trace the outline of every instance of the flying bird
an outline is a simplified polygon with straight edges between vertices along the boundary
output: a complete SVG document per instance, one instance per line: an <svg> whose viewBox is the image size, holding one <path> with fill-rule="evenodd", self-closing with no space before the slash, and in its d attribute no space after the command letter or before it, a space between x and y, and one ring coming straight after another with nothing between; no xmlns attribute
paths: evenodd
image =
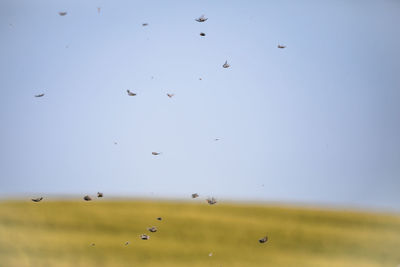
<svg viewBox="0 0 400 267"><path fill-rule="evenodd" d="M99 192L98 191L97 196L98 198L102 198L103 197L103 193Z"/></svg>
<svg viewBox="0 0 400 267"><path fill-rule="evenodd" d="M285 45L281 45L279 43L277 47L281 49L283 49L287 47Z"/></svg>
<svg viewBox="0 0 400 267"><path fill-rule="evenodd" d="M35 97L42 97L46 94L43 93L41 94L35 95Z"/></svg>
<svg viewBox="0 0 400 267"><path fill-rule="evenodd" d="M213 197L212 198L208 198L205 200L209 203L207 204L213 205L217 203L216 199Z"/></svg>
<svg viewBox="0 0 400 267"><path fill-rule="evenodd" d="M214 141L219 141L221 139L219 138L215 138Z"/></svg>
<svg viewBox="0 0 400 267"><path fill-rule="evenodd" d="M134 93L129 90L127 90L127 94L130 96L136 96L136 93Z"/></svg>
<svg viewBox="0 0 400 267"><path fill-rule="evenodd" d="M193 200L194 199L198 197L200 196L196 193L193 193L192 196Z"/></svg>
<svg viewBox="0 0 400 267"><path fill-rule="evenodd" d="M173 94L171 94L167 93L167 95L170 99L171 98L175 95Z"/></svg>
<svg viewBox="0 0 400 267"><path fill-rule="evenodd" d="M223 67L224 68L229 68L230 66L227 61L222 65Z"/></svg>
<svg viewBox="0 0 400 267"><path fill-rule="evenodd" d="M145 27L143 26L148 26L148 23L143 23L142 26Z"/></svg>
<svg viewBox="0 0 400 267"><path fill-rule="evenodd" d="M130 243L131 242L127 241L125 242L125 246L129 245Z"/></svg>
<svg viewBox="0 0 400 267"><path fill-rule="evenodd" d="M162 153L160 152L152 152L152 155L160 155Z"/></svg>
<svg viewBox="0 0 400 267"><path fill-rule="evenodd" d="M101 7L97 7L97 10L100 15L101 9Z"/></svg>
<svg viewBox="0 0 400 267"><path fill-rule="evenodd" d="M61 16L63 16L67 15L67 12L59 12L57 13Z"/></svg>
<svg viewBox="0 0 400 267"><path fill-rule="evenodd" d="M209 18L205 18L204 14L203 16L202 14L199 18L195 19L196 21L200 22L204 22Z"/></svg>
<svg viewBox="0 0 400 267"><path fill-rule="evenodd" d="M199 78L199 80L202 80L202 78Z"/></svg>
<svg viewBox="0 0 400 267"><path fill-rule="evenodd" d="M140 235L140 238L143 240L149 240L150 236L146 235L147 234L144 234Z"/></svg>
<svg viewBox="0 0 400 267"><path fill-rule="evenodd" d="M156 218L157 220L161 221L162 219L163 218L160 217Z"/></svg>
<svg viewBox="0 0 400 267"><path fill-rule="evenodd" d="M153 232L151 233L157 232L157 229L154 225L153 227L146 229L151 232Z"/></svg>
<svg viewBox="0 0 400 267"><path fill-rule="evenodd" d="M35 198L31 200L34 202L39 202L44 199L42 198L44 197L39 197L41 198Z"/></svg>
<svg viewBox="0 0 400 267"><path fill-rule="evenodd" d="M260 239L259 238L259 243L266 243L268 239L268 236L266 236L264 237Z"/></svg>
<svg viewBox="0 0 400 267"><path fill-rule="evenodd" d="M83 199L86 201L91 201L92 199L90 196L86 195L86 197L85 195Z"/></svg>
<svg viewBox="0 0 400 267"><path fill-rule="evenodd" d="M202 32L201 31L200 36L206 36L206 34Z"/></svg>
<svg viewBox="0 0 400 267"><path fill-rule="evenodd" d="M95 243L92 243L91 246L95 246Z"/></svg>

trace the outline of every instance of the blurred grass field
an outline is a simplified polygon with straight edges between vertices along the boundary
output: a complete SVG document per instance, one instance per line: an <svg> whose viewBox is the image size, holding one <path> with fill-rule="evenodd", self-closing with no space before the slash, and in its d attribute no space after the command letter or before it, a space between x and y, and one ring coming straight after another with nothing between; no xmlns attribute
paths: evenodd
<svg viewBox="0 0 400 267"><path fill-rule="evenodd" d="M219 203L211 207L204 202L172 202L131 200L127 201L107 201L103 199L90 202L78 201L50 201L46 200L39 203L24 201L0 201L0 267L49 266L241 266L385 266L397 267L400 263L400 216L368 213L248 204ZM262 245L257 241L267 233L270 241ZM149 234L151 239L143 242L138 236L143 233ZM146 229L152 226L157 226L159 230L155 233L149 233ZM130 241L129 246L124 245L126 241ZM155 220L162 216L162 221Z"/></svg>

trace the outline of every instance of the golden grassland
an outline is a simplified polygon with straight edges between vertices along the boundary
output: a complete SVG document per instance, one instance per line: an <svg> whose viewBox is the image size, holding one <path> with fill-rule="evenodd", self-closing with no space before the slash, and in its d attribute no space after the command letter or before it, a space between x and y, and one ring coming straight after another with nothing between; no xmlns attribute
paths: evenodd
<svg viewBox="0 0 400 267"><path fill-rule="evenodd" d="M45 200L39 203L24 201L0 201L0 267L49 266L244 266L385 266L397 267L400 263L400 216L393 215L266 205L221 203L211 206L204 202L170 202L142 200L110 201L99 199L90 202L78 201L49 201ZM257 241L267 233L270 241L262 245ZM159 232L149 233L146 228L157 225ZM144 241L138 237L143 233L150 234L150 240ZM130 241L129 245L125 246L125 241ZM162 216L162 221L155 220Z"/></svg>

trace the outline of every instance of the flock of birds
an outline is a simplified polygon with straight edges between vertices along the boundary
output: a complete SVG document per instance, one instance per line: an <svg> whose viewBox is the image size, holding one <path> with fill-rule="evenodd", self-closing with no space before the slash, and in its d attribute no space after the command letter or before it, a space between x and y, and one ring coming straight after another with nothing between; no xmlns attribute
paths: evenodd
<svg viewBox="0 0 400 267"><path fill-rule="evenodd" d="M217 200L213 197L205 199L209 205L213 205L217 203ZM203 15L196 19L194 19L198 22L203 23L209 19ZM258 240L260 244L261 243L266 243L268 240L268 236L264 236ZM149 232L154 233L158 231L157 227L153 226L147 229ZM146 234L141 234L140 237L141 240L149 240L150 236ZM36 198L32 198L31 200L36 203L42 201L44 197L40 197ZM88 195L83 196L83 200L87 201L91 201L92 197ZM226 60L222 67L226 69L230 67L230 65L227 60ZM128 89L127 92L128 96L136 96L137 94L133 92ZM199 197L199 193L193 193L191 196L193 200ZM39 98L44 96L46 94L43 93L35 95L35 97ZM160 152L151 152L152 155L157 156L163 153ZM102 198L104 193L99 192L97 194L97 198ZM59 12L58 14L61 16L66 16L68 12ZM277 48L283 49L287 47L284 45L278 44ZM174 94L168 93L166 94L170 98L174 97ZM201 31L200 36L204 37L206 34ZM97 9L98 13L102 12L99 6ZM160 221L163 219L159 216L156 220ZM125 244L125 246L129 245L130 243L128 240ZM148 26L148 23L143 23L142 26ZM215 138L214 141L219 141L219 138ZM92 243L91 246L95 246L95 243ZM118 142L114 142L115 146ZM208 256L212 256L211 252ZM203 80L200 77L199 80Z"/></svg>

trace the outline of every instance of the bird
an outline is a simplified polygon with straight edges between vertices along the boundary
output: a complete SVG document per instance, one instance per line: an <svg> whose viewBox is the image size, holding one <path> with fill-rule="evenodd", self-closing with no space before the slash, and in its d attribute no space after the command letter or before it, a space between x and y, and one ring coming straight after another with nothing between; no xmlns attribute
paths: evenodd
<svg viewBox="0 0 400 267"><path fill-rule="evenodd" d="M97 7L97 10L100 15L101 9L101 7Z"/></svg>
<svg viewBox="0 0 400 267"><path fill-rule="evenodd" d="M41 94L35 95L35 97L42 97L46 94L43 93Z"/></svg>
<svg viewBox="0 0 400 267"><path fill-rule="evenodd" d="M129 245L130 243L131 242L127 241L125 242L125 246Z"/></svg>
<svg viewBox="0 0 400 267"><path fill-rule="evenodd" d="M202 32L201 31L200 36L206 36L206 34Z"/></svg>
<svg viewBox="0 0 400 267"><path fill-rule="evenodd" d="M127 90L127 94L130 96L136 96L136 93L134 93L129 90Z"/></svg>
<svg viewBox="0 0 400 267"><path fill-rule="evenodd" d="M202 78L199 78L199 80L202 80Z"/></svg>
<svg viewBox="0 0 400 267"><path fill-rule="evenodd" d="M223 67L224 68L229 68L230 66L227 61L222 65Z"/></svg>
<svg viewBox="0 0 400 267"><path fill-rule="evenodd" d="M212 198L208 198L205 200L209 203L208 204L212 205L217 203L216 199L213 197Z"/></svg>
<svg viewBox="0 0 400 267"><path fill-rule="evenodd" d="M196 193L193 193L192 196L193 200L194 199L198 197L200 196Z"/></svg>
<svg viewBox="0 0 400 267"><path fill-rule="evenodd" d="M86 201L91 201L92 200L90 196L86 195L86 197L85 195L83 199Z"/></svg>
<svg viewBox="0 0 400 267"><path fill-rule="evenodd" d="M149 240L150 236L146 235L147 234L144 234L140 235L140 238L143 240Z"/></svg>
<svg viewBox="0 0 400 267"><path fill-rule="evenodd" d="M171 98L175 95L173 94L171 94L167 93L167 95L170 99Z"/></svg>
<svg viewBox="0 0 400 267"><path fill-rule="evenodd" d="M268 236L266 236L264 237L260 239L259 238L259 243L266 243L268 239Z"/></svg>
<svg viewBox="0 0 400 267"><path fill-rule="evenodd" d="M102 198L103 197L103 193L99 192L98 191L97 196L98 198Z"/></svg>
<svg viewBox="0 0 400 267"><path fill-rule="evenodd" d="M31 200L34 202L39 202L44 199L42 198L44 197L38 197L40 198L35 198Z"/></svg>
<svg viewBox="0 0 400 267"><path fill-rule="evenodd" d="M160 152L152 152L152 155L160 155L162 153Z"/></svg>
<svg viewBox="0 0 400 267"><path fill-rule="evenodd" d="M153 232L151 233L157 232L157 229L154 225L153 227L146 229L151 232Z"/></svg>
<svg viewBox="0 0 400 267"><path fill-rule="evenodd" d="M281 49L283 49L287 47L285 45L281 45L279 43L277 47Z"/></svg>
<svg viewBox="0 0 400 267"><path fill-rule="evenodd" d="M204 14L203 16L202 14L199 18L195 19L196 21L200 22L204 22L209 18L205 18Z"/></svg>
<svg viewBox="0 0 400 267"><path fill-rule="evenodd" d="M143 26L148 26L148 23L143 23L142 26L145 27Z"/></svg>
<svg viewBox="0 0 400 267"><path fill-rule="evenodd" d="M161 221L162 219L163 218L160 217L156 218L157 220Z"/></svg>
<svg viewBox="0 0 400 267"><path fill-rule="evenodd" d="M114 141L114 145L117 145L119 143L115 142Z"/></svg>
<svg viewBox="0 0 400 267"><path fill-rule="evenodd" d="M91 243L91 246L95 246L95 243Z"/></svg>
<svg viewBox="0 0 400 267"><path fill-rule="evenodd" d="M63 16L67 15L67 12L59 12L57 13L61 16Z"/></svg>
<svg viewBox="0 0 400 267"><path fill-rule="evenodd" d="M219 141L221 139L219 138L215 138L214 141Z"/></svg>

